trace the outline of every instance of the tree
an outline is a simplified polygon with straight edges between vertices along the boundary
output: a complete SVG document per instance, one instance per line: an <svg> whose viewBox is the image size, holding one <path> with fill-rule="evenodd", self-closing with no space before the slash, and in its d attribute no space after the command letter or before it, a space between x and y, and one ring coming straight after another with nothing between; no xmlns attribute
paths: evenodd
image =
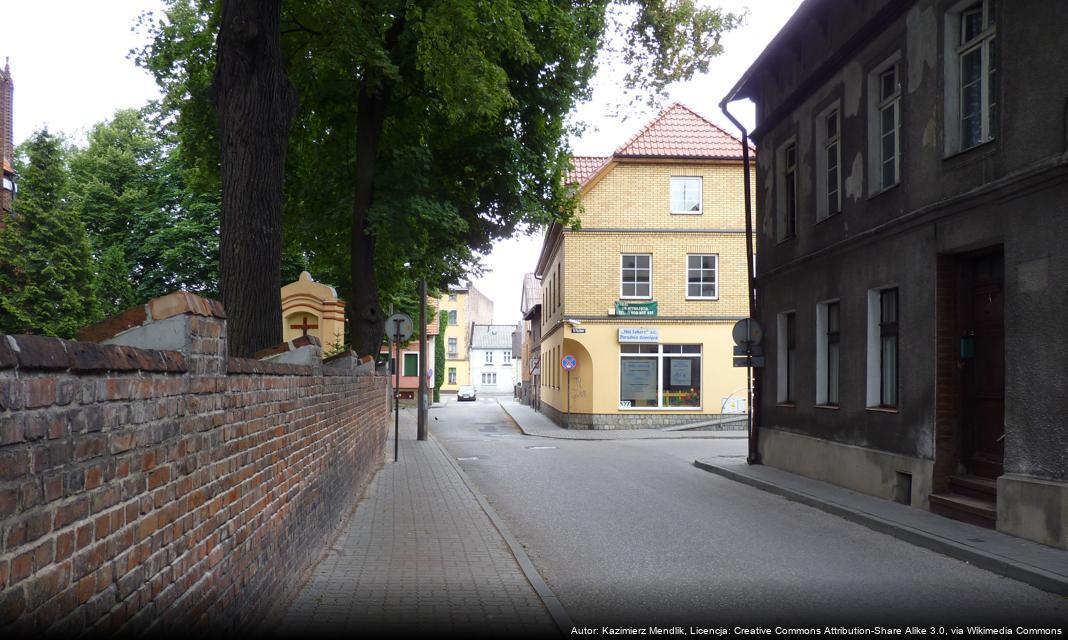
<svg viewBox="0 0 1068 640"><path fill-rule="evenodd" d="M30 333L70 338L81 328L98 320L100 316L88 237L84 225L69 205L67 155L62 139L44 130L35 133L19 150L16 169L21 177L19 194L0 234L0 331L7 333Z"/></svg>
<svg viewBox="0 0 1068 640"><path fill-rule="evenodd" d="M91 127L86 148L71 152L70 204L86 225L98 264L99 286L110 293L101 296L105 316L125 309L121 304L133 305L181 289L211 296L218 288L219 194L204 193L191 184L182 168L181 150L154 108L118 110L111 119Z"/></svg>
<svg viewBox="0 0 1068 640"><path fill-rule="evenodd" d="M221 18L216 47L216 62L211 92L219 123L222 188L222 215L220 253L220 294L228 316L229 351L233 355L249 357L259 350L282 341L281 323L282 190L289 131L297 106L297 92L285 74L280 43L281 0L221 0Z"/></svg>
<svg viewBox="0 0 1068 640"><path fill-rule="evenodd" d="M423 277L440 287L478 268L478 254L489 250L494 240L551 222L569 222L576 200L562 182L569 165L567 114L587 92L598 54L605 42L619 42L620 62L634 66L626 80L635 93L655 101L670 81L688 78L720 52L719 35L737 24L738 16L697 6L693 0L496 0L365 0L357 2L293 0L284 7L282 45L289 73L303 98L289 142L285 204L287 243L296 243L314 266L333 271L330 280L347 292L353 348L361 353L377 353L383 337L382 308L399 292ZM157 77L188 144L203 145L210 137L201 101L216 14L211 3L170 0L167 21L148 23L153 38L137 59ZM214 161L211 155L195 154L208 176Z"/></svg>
<svg viewBox="0 0 1068 640"><path fill-rule="evenodd" d="M435 341L435 351L434 402L440 402L440 391L445 379L445 334L448 324L448 311L440 311L439 323L437 339Z"/></svg>

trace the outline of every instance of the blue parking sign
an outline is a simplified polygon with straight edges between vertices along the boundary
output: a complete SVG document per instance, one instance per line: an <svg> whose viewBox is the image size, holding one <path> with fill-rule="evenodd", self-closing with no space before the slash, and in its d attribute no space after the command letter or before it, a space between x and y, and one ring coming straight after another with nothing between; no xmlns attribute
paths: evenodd
<svg viewBox="0 0 1068 640"><path fill-rule="evenodd" d="M561 366L566 370L571 370L577 368L577 359L572 355L565 355L561 360Z"/></svg>

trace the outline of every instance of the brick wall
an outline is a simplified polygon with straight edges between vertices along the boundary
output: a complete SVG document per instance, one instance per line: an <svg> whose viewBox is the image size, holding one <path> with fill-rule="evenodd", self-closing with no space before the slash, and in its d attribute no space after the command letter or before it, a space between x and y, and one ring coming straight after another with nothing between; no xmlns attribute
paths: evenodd
<svg viewBox="0 0 1068 640"><path fill-rule="evenodd" d="M180 349L158 350L27 336L0 336L0 634L49 631L65 635L87 631L140 633L248 630L277 612L320 555L321 550L381 463L388 429L388 382L384 376L345 373L343 367L287 364L226 358L226 323L217 304L173 306L164 313L139 313L144 321L131 328L120 322L114 343L132 335L142 341L169 321L168 339L182 342Z"/></svg>

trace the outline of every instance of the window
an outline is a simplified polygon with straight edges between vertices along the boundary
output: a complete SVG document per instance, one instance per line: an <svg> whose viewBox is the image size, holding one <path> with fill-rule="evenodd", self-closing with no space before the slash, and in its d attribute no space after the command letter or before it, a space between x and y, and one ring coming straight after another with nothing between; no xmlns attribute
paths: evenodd
<svg viewBox="0 0 1068 640"><path fill-rule="evenodd" d="M868 338L868 362L867 403L868 407L896 408L899 402L898 393L898 331L899 309L897 287L869 291L868 303L869 309Z"/></svg>
<svg viewBox="0 0 1068 640"><path fill-rule="evenodd" d="M819 355L817 362L817 391L816 404L824 406L837 406L839 402L839 373L840 369L839 354L840 332L840 303L835 301L817 304L817 351Z"/></svg>
<svg viewBox="0 0 1068 640"><path fill-rule="evenodd" d="M840 115L837 103L817 117L817 135L821 143L821 151L817 160L818 190L817 222L841 212L841 172Z"/></svg>
<svg viewBox="0 0 1068 640"><path fill-rule="evenodd" d="M713 254L696 254L687 256L687 298L702 299L714 299L718 298L717 279L717 268L718 256Z"/></svg>
<svg viewBox="0 0 1068 640"><path fill-rule="evenodd" d="M418 353L405 353L403 356L403 376L419 376Z"/></svg>
<svg viewBox="0 0 1068 640"><path fill-rule="evenodd" d="M448 324L454 326L458 324L457 314L457 310L448 310Z"/></svg>
<svg viewBox="0 0 1068 640"><path fill-rule="evenodd" d="M779 218L778 239L782 241L794 237L796 233L797 212L798 206L797 181L797 151L796 142L789 142L780 150L781 184L779 191Z"/></svg>
<svg viewBox="0 0 1068 640"><path fill-rule="evenodd" d="M778 313L777 320L777 336L776 340L777 354L777 402L782 403L794 403L796 398L797 365L796 316L795 312Z"/></svg>
<svg viewBox="0 0 1068 640"><path fill-rule="evenodd" d="M448 300L454 302L457 300L457 295L455 294L449 294L448 296Z"/></svg>
<svg viewBox="0 0 1068 640"><path fill-rule="evenodd" d="M457 384L457 371L455 367L450 367L447 372L448 378L448 384L453 385Z"/></svg>
<svg viewBox="0 0 1068 640"><path fill-rule="evenodd" d="M637 344L621 344L620 349L620 408L689 409L701 408L701 345Z"/></svg>
<svg viewBox="0 0 1068 640"><path fill-rule="evenodd" d="M507 350L503 352L503 364L507 365L511 363L511 351Z"/></svg>
<svg viewBox="0 0 1068 640"><path fill-rule="evenodd" d="M671 213L686 213L691 214L702 212L702 177L672 177L670 181L671 203Z"/></svg>
<svg viewBox="0 0 1068 640"><path fill-rule="evenodd" d="M872 97L872 110L869 121L869 144L871 151L871 194L876 194L897 184L900 180L900 163L901 83L899 63L900 52L876 68L869 78L869 92Z"/></svg>
<svg viewBox="0 0 1068 640"><path fill-rule="evenodd" d="M960 75L956 85L959 101L959 125L960 149L964 150L993 139L995 135L994 127L996 120L997 94L997 63L995 41L995 0L984 0L970 5L959 14L959 26L956 55Z"/></svg>
<svg viewBox="0 0 1068 640"><path fill-rule="evenodd" d="M485 351L485 361L484 359L485 364L489 364L492 365L493 363L493 351L489 350Z"/></svg>
<svg viewBox="0 0 1068 640"><path fill-rule="evenodd" d="M481 376L482 384L487 385L495 385L497 380L497 374L494 372L483 372Z"/></svg>
<svg viewBox="0 0 1068 640"><path fill-rule="evenodd" d="M455 337L448 337L448 355L453 357L458 355L457 338Z"/></svg>
<svg viewBox="0 0 1068 640"><path fill-rule="evenodd" d="M621 298L651 298L651 254L622 254L621 259Z"/></svg>

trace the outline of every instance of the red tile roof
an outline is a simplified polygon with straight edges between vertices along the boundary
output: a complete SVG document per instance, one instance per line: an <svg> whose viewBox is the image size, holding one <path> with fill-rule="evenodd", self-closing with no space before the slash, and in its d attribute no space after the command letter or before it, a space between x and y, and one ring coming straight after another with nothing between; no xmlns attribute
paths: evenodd
<svg viewBox="0 0 1068 640"><path fill-rule="evenodd" d="M566 180L566 184L583 184L599 171L611 158L602 156L572 156L573 169L568 174Z"/></svg>
<svg viewBox="0 0 1068 640"><path fill-rule="evenodd" d="M623 145L616 150L614 157L653 157L719 159L742 159L742 150L740 140L682 104L673 103Z"/></svg>

